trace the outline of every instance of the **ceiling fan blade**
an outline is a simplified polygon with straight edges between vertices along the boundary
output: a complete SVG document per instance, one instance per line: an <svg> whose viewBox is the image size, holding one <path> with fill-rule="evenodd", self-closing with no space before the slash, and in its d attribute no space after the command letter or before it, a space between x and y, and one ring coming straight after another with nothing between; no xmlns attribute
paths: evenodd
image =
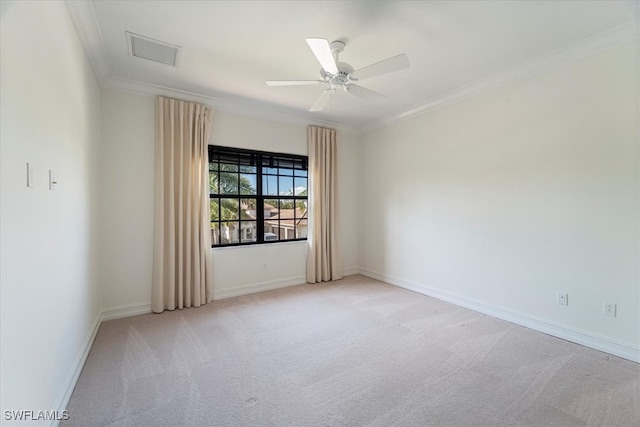
<svg viewBox="0 0 640 427"><path fill-rule="evenodd" d="M351 78L355 80L361 80L372 77L408 68L410 64L407 56L403 53L387 59L362 68L355 71L351 74Z"/></svg>
<svg viewBox="0 0 640 427"><path fill-rule="evenodd" d="M315 38L307 38L306 41L322 67L327 73L334 75L338 74L338 69L335 60L333 56L329 42L325 39Z"/></svg>
<svg viewBox="0 0 640 427"><path fill-rule="evenodd" d="M310 112L314 112L321 111L326 107L330 100L333 91L329 89L323 92L316 100L312 106L309 110Z"/></svg>
<svg viewBox="0 0 640 427"><path fill-rule="evenodd" d="M312 85L324 83L323 81L317 80L277 80L273 81L266 81L267 86L287 86L308 85Z"/></svg>
<svg viewBox="0 0 640 427"><path fill-rule="evenodd" d="M374 91L365 88L354 84L350 84L345 86L345 90L349 93L367 101L369 101L375 104L379 104L388 98L386 96Z"/></svg>

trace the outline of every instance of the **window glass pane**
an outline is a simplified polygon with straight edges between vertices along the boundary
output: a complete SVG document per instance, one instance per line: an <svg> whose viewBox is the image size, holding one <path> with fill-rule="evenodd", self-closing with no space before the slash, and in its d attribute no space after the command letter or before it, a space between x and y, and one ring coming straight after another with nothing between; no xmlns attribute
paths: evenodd
<svg viewBox="0 0 640 427"><path fill-rule="evenodd" d="M211 199L210 201L211 221L215 221L219 220L219 200L217 199Z"/></svg>
<svg viewBox="0 0 640 427"><path fill-rule="evenodd" d="M293 195L293 177L281 176L277 178L279 179L279 195Z"/></svg>
<svg viewBox="0 0 640 427"><path fill-rule="evenodd" d="M296 177L297 176L302 177L307 177L307 170L304 170L296 169L294 173Z"/></svg>
<svg viewBox="0 0 640 427"><path fill-rule="evenodd" d="M280 213L281 217L282 217L289 212L293 210L295 201L291 199L284 199L279 201Z"/></svg>
<svg viewBox="0 0 640 427"><path fill-rule="evenodd" d="M267 219L271 218L278 215L279 211L279 205L278 200L274 199L265 199L264 206L264 218Z"/></svg>
<svg viewBox="0 0 640 427"><path fill-rule="evenodd" d="M210 162L209 165L209 170L210 172L217 171L218 169L218 163L216 162Z"/></svg>
<svg viewBox="0 0 640 427"><path fill-rule="evenodd" d="M297 207L296 200L290 199L285 199L280 201L279 227L280 235L280 240L291 240L296 238L296 232L297 218L301 217L303 212L299 211Z"/></svg>
<svg viewBox="0 0 640 427"><path fill-rule="evenodd" d="M275 175L278 173L278 169L276 168L267 167L263 167L263 174L271 174Z"/></svg>
<svg viewBox="0 0 640 427"><path fill-rule="evenodd" d="M225 198L221 198L220 200L222 220L239 220L239 203L238 199Z"/></svg>
<svg viewBox="0 0 640 427"><path fill-rule="evenodd" d="M231 173L221 172L220 175L219 182L220 190L220 194L238 194L238 173Z"/></svg>
<svg viewBox="0 0 640 427"><path fill-rule="evenodd" d="M240 206L241 210L240 213L241 219L250 219L252 220L257 218L257 213L256 209L257 203L257 199L253 198L244 198L240 200Z"/></svg>
<svg viewBox="0 0 640 427"><path fill-rule="evenodd" d="M297 200L296 203L296 238L306 238L307 236L308 221L307 202L306 200Z"/></svg>
<svg viewBox="0 0 640 427"><path fill-rule="evenodd" d="M263 175L263 187L262 189L263 195L276 195L278 194L277 181L277 177L272 175Z"/></svg>
<svg viewBox="0 0 640 427"><path fill-rule="evenodd" d="M211 172L209 176L210 194L218 194L219 189L218 185L219 181L219 173L217 172Z"/></svg>
<svg viewBox="0 0 640 427"><path fill-rule="evenodd" d="M240 194L248 194L255 195L257 190L256 189L256 182L257 176L254 174L240 174Z"/></svg>
<svg viewBox="0 0 640 427"><path fill-rule="evenodd" d="M255 166L251 166L241 165L240 168L240 172L243 173L249 173L256 174L257 172L257 167Z"/></svg>
<svg viewBox="0 0 640 427"><path fill-rule="evenodd" d="M212 221L211 236L212 245L216 246L221 244L220 241L219 228L220 230L219 223L215 222L214 224Z"/></svg>
<svg viewBox="0 0 640 427"><path fill-rule="evenodd" d="M265 220L264 225L264 241L266 242L271 241L275 241L279 240L279 229L277 220Z"/></svg>
<svg viewBox="0 0 640 427"><path fill-rule="evenodd" d="M297 220L296 231L296 238L300 239L301 238L307 238L307 219Z"/></svg>
<svg viewBox="0 0 640 427"><path fill-rule="evenodd" d="M232 244L239 243L239 239L240 221L228 221L220 223L221 239L221 244Z"/></svg>
<svg viewBox="0 0 640 427"><path fill-rule="evenodd" d="M297 207L296 214L296 218L306 218L307 216L307 208L308 204L306 199L298 199L295 201L296 209Z"/></svg>
<svg viewBox="0 0 640 427"><path fill-rule="evenodd" d="M241 229L240 238L242 243L249 242L256 242L256 229L257 231L256 221L241 221Z"/></svg>
<svg viewBox="0 0 640 427"><path fill-rule="evenodd" d="M279 171L279 175L293 176L293 169L280 168Z"/></svg>
<svg viewBox="0 0 640 427"><path fill-rule="evenodd" d="M307 196L307 178L296 177L294 180L295 195L300 196Z"/></svg>
<svg viewBox="0 0 640 427"><path fill-rule="evenodd" d="M237 172L238 170L238 166L237 164L225 163L220 163L220 165L219 167L221 171L230 172Z"/></svg>

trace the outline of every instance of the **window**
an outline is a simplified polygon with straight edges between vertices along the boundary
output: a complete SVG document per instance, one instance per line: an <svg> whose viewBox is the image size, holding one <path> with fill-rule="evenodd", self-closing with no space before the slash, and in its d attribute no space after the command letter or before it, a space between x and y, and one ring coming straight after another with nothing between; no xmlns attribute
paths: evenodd
<svg viewBox="0 0 640 427"><path fill-rule="evenodd" d="M212 247L259 244L285 241L306 240L307 234L307 157L296 155L247 150L218 146L209 146L209 176Z"/></svg>

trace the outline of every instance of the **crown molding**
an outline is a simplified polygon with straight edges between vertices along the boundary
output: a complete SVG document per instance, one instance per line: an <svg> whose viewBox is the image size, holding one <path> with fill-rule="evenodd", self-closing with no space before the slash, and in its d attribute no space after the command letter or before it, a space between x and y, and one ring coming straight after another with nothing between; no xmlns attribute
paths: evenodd
<svg viewBox="0 0 640 427"><path fill-rule="evenodd" d="M354 135L364 134L390 126L396 123L422 114L542 73L569 63L616 47L633 40L638 40L640 25L637 21L608 30L563 48L448 92L406 110L373 120L362 126L354 126L342 123L309 118L305 111L301 112L288 110L267 103L246 99L220 98L116 77L112 74L105 45L92 2L84 0L65 0L68 11L99 83L102 88L151 96L160 95L172 97L178 97L210 106L222 111L267 120L300 126L315 125L335 128L343 132Z"/></svg>
<svg viewBox="0 0 640 427"><path fill-rule="evenodd" d="M399 122L419 115L507 85L562 66L569 63L609 50L629 42L639 40L640 25L631 23L600 33L564 48L559 49L527 62L513 67L431 99L426 102L399 113L390 115L373 121L363 126L359 130L363 134L382 129Z"/></svg>
<svg viewBox="0 0 640 427"><path fill-rule="evenodd" d="M314 125L333 128L343 133L351 135L360 135L357 127L335 122L313 119L309 118L303 113L297 114L292 112L278 111L276 106L249 99L228 98L224 99L188 91L179 90L159 85L111 76L101 85L105 89L128 93L132 93L145 96L162 96L181 99L202 104L224 112L296 126L303 126Z"/></svg>
<svg viewBox="0 0 640 427"><path fill-rule="evenodd" d="M100 86L103 86L105 82L111 75L111 67L108 60L107 52L102 35L93 6L91 1L65 0L65 4L71 19Z"/></svg>
<svg viewBox="0 0 640 427"><path fill-rule="evenodd" d="M160 95L170 97L177 97L194 102L198 102L221 111L298 126L316 125L334 128L341 132L353 135L359 135L358 127L341 123L323 120L311 119L303 112L278 111L278 107L271 104L261 103L253 100L231 99L223 99L182 90L117 77L112 74L107 52L92 2L84 0L64 0L71 19L101 88L150 96Z"/></svg>

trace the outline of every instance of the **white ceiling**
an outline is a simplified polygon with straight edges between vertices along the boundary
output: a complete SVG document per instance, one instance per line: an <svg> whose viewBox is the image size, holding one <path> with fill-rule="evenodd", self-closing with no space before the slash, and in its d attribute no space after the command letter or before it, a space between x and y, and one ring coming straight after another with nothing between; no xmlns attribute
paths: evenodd
<svg viewBox="0 0 640 427"><path fill-rule="evenodd" d="M73 18L102 86L127 87L149 93L178 92L185 96L196 95L223 109L259 111L313 121L362 128L419 110L473 90L474 86L503 83L506 76L519 77L566 59L565 51L577 56L589 44L603 49L637 31L639 2L633 1L258 1L119 1L67 2ZM335 95L328 110L318 113L307 112L322 90L322 86L267 87L264 80L311 80L319 78L319 65L305 41L307 37L345 40L346 48L339 58L357 69L403 52L409 57L410 69L365 80L358 84L389 96L383 105L371 105L344 92ZM182 46L180 62L177 68L129 56L125 31Z"/></svg>

